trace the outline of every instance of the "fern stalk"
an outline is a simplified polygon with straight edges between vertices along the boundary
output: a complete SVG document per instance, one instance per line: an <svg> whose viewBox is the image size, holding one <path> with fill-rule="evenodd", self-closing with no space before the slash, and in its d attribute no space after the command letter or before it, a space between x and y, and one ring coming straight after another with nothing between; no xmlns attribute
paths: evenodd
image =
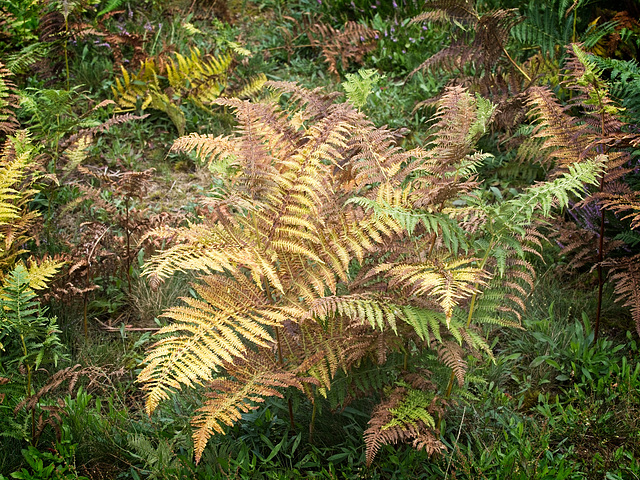
<svg viewBox="0 0 640 480"><path fill-rule="evenodd" d="M33 371L31 366L26 362L27 374L26 397L29 398L32 394L32 377ZM36 430L35 409L31 409L31 443L34 444L36 437ZM24 357L26 358L28 354L27 347L25 341L24 335L21 334L20 337L22 345L23 353Z"/></svg>
<svg viewBox="0 0 640 480"><path fill-rule="evenodd" d="M280 327L275 327L278 361L279 365L283 367L284 363L282 349L282 343L280 331ZM295 427L293 411L292 402L290 396L287 400L288 405L288 409L290 424L291 431L295 431ZM272 295L268 280L263 279L268 298L272 305L276 303ZM257 220L255 214L253 217L255 223Z"/></svg>
<svg viewBox="0 0 640 480"><path fill-rule="evenodd" d="M599 241L597 263L598 285L598 299L594 332L594 341L595 343L598 339L603 297L603 283L604 283L602 267L602 262L604 258L604 245L605 211L601 206L600 211L600 218ZM603 102L596 84L594 87L594 91L597 96L600 108L600 124L602 137L606 136L605 121L605 112ZM606 168L603 168L600 179L599 188L600 193L604 192ZM606 150L605 155L609 152ZM597 82L593 79L593 83Z"/></svg>
<svg viewBox="0 0 640 480"><path fill-rule="evenodd" d="M471 298L468 316L466 324L467 329L471 324L473 316L475 310L476 300L479 293L474 293ZM480 264L481 271L485 267L494 244L495 235L494 235L487 248ZM445 399L449 399L452 391L454 380L455 382L455 373L456 372L452 371L445 395ZM477 290L479 284L477 281L474 285L474 290Z"/></svg>
<svg viewBox="0 0 640 480"><path fill-rule="evenodd" d="M66 38L64 44L64 52L66 71L66 88L68 92L70 89L70 74L68 56L68 35L69 31L68 24L68 14L64 16L65 24L65 36Z"/></svg>

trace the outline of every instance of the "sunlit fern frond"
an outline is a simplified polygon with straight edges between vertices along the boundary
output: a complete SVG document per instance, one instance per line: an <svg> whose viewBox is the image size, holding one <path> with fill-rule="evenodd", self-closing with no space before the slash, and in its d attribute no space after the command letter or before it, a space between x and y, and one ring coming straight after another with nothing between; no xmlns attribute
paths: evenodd
<svg viewBox="0 0 640 480"><path fill-rule="evenodd" d="M263 73L259 73L253 77L243 80L240 86L236 87L232 91L228 93L230 97L231 96L239 98L253 98L257 96L263 89L267 81L267 76Z"/></svg>
<svg viewBox="0 0 640 480"><path fill-rule="evenodd" d="M16 135L8 138L0 152L0 272L9 269L20 254L25 253L25 245L31 237L29 233L38 216L38 212L29 210L29 204L36 192L32 185L38 177L38 162L36 156L36 149L25 132L20 132Z"/></svg>
<svg viewBox="0 0 640 480"><path fill-rule="evenodd" d="M389 328L397 333L397 326L398 320L404 320L402 309L388 301L391 299L379 298L355 294L346 296L335 296L319 298L312 303L308 311L309 317L314 318L321 322L325 321L329 318L336 315L347 317L354 323L364 325L369 325L371 328L383 331Z"/></svg>
<svg viewBox="0 0 640 480"><path fill-rule="evenodd" d="M371 270L370 275L383 274L389 279L389 286L406 288L409 295L431 295L437 298L439 304L449 323L455 307L463 300L475 294L480 293L479 287L486 285L492 275L484 269L472 266L479 259L462 257L457 259L435 259L419 264L382 264Z"/></svg>
<svg viewBox="0 0 640 480"><path fill-rule="evenodd" d="M29 287L35 291L47 288L55 276L60 270L62 263L58 261L48 258L46 258L38 262L33 261L29 264L28 269Z"/></svg>
<svg viewBox="0 0 640 480"><path fill-rule="evenodd" d="M143 109L151 103L151 93L160 92L160 85L158 77L160 71L153 59L147 58L142 64L138 72L131 74L125 68L121 66L121 70L122 78L116 78L115 83L111 88L116 103L124 110L131 110L135 108L138 102L141 102Z"/></svg>
<svg viewBox="0 0 640 480"><path fill-rule="evenodd" d="M171 148L172 152L194 152L197 156L199 160L211 166L216 162L223 162L229 159L233 162L236 155L236 144L224 136L215 137L212 135L204 135L193 133L175 140ZM235 163L230 163L229 166L235 165Z"/></svg>
<svg viewBox="0 0 640 480"><path fill-rule="evenodd" d="M147 364L138 378L147 394L147 410L150 414L162 399L168 398L170 392L180 389L180 384L190 387L213 379L212 374L227 362L232 362L234 358L243 358L247 350L247 343L267 347L273 344L272 334L265 327L281 325L289 316L286 310L267 304L259 288L249 279L237 274L233 279L220 276L204 277L204 283L193 286L200 298L182 298L185 305L171 308L163 316L171 319L172 323L162 328L158 333L161 338L146 359Z"/></svg>
<svg viewBox="0 0 640 480"><path fill-rule="evenodd" d="M245 239L235 238L233 230L229 232L223 225L215 225L195 224L185 228L160 228L157 233L160 237L171 238L176 244L153 257L145 266L144 275L166 278L178 271L185 271L192 270L206 273L219 272L232 268L236 263L252 263L248 251L248 244Z"/></svg>
<svg viewBox="0 0 640 480"><path fill-rule="evenodd" d="M412 203L414 199L409 197L409 193L414 191L406 189L393 189L383 184L378 189L377 198L351 197L347 203L354 203L373 213L375 219L379 222L383 222L391 220L411 235L419 225L426 234L438 235L440 239L449 250L456 254L460 248L468 250L467 233L460 226L457 220L444 212L434 212L416 209Z"/></svg>

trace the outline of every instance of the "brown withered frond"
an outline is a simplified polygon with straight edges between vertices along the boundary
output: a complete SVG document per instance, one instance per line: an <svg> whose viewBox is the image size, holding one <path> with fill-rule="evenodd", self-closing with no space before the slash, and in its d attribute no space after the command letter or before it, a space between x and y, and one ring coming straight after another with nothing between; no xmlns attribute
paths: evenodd
<svg viewBox="0 0 640 480"><path fill-rule="evenodd" d="M556 98L553 92L548 87L532 87L529 92L529 100L528 105L531 117L537 118L539 122L532 137L545 139L541 149L546 154L539 157L552 159L551 165L557 170L564 170L566 166L584 159L584 153L588 145L584 129L575 118L566 114L564 109Z"/></svg>
<svg viewBox="0 0 640 480"><path fill-rule="evenodd" d="M50 405L40 405L40 402L51 393L59 389L66 381L67 385L66 391L70 396L80 376L84 375L84 371L79 364L56 371L49 379L38 391L19 402L14 409L15 414L24 409L28 412L34 412L39 411L38 418L35 426L34 439L37 440L41 435L47 426L51 426L54 430L56 434L56 438L60 439L62 433L61 428L63 421L62 417L65 413L65 403L63 399L58 397L56 404Z"/></svg>
<svg viewBox="0 0 640 480"><path fill-rule="evenodd" d="M630 220L631 224L630 229L636 229L640 228L640 192L628 192L628 193L616 195L617 194L604 194L601 203L602 207L615 213L620 214L624 213L624 215L619 217L622 220Z"/></svg>
<svg viewBox="0 0 640 480"><path fill-rule="evenodd" d="M472 63L488 76L503 57L511 28L520 21L516 14L516 10L495 10L480 15L472 3L466 0L435 0L426 2L425 8L432 10L415 18L414 22L429 20L444 23L449 23L453 20L466 27L454 40L451 45L441 50L418 66L409 76L420 70L429 70L435 68L441 68L452 71L459 70L467 63Z"/></svg>
<svg viewBox="0 0 640 480"><path fill-rule="evenodd" d="M11 80L11 72L5 68L4 64L0 63L0 142L3 142L5 137L12 134L17 129L19 125L15 115L15 111L19 103L19 99L15 91L15 85Z"/></svg>
<svg viewBox="0 0 640 480"><path fill-rule="evenodd" d="M615 293L617 296L617 301L622 302L624 306L629 307L639 335L640 335L640 254L625 258L608 261L606 266L610 268L609 273L609 278L615 285Z"/></svg>

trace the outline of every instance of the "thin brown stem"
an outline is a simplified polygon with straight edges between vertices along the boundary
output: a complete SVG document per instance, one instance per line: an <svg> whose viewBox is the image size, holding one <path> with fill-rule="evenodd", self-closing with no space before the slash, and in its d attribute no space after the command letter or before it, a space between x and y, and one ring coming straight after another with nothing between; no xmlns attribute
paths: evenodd
<svg viewBox="0 0 640 480"><path fill-rule="evenodd" d="M282 367L284 364L282 349L282 341L280 333L280 327L275 327L277 349L278 361L279 366ZM288 408L291 431L295 431L295 426L292 403L291 398L288 398ZM269 284L267 280L264 280L265 289L270 302L270 303L274 304L275 302L274 298L273 298Z"/></svg>

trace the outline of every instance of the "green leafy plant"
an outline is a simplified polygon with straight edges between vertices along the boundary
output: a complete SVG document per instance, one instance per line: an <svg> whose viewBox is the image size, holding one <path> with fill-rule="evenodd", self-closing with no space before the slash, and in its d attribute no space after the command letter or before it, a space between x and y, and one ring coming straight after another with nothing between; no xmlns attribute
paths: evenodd
<svg viewBox="0 0 640 480"><path fill-rule="evenodd" d="M23 480L89 480L88 477L78 475L75 466L69 461L73 461L73 453L76 445L61 445L58 446L59 452L52 453L40 451L32 446L22 450L23 456L29 466L29 470L25 468L10 474L11 478ZM7 480L4 476L0 475L0 479Z"/></svg>
<svg viewBox="0 0 640 480"><path fill-rule="evenodd" d="M342 86L346 93L348 100L357 108L362 108L366 103L368 97L380 79L380 77L376 70L370 69L360 69L357 74L346 74L346 82L343 82Z"/></svg>
<svg viewBox="0 0 640 480"><path fill-rule="evenodd" d="M190 56L186 57L176 53L175 58L161 67L153 58L146 58L137 74L131 75L122 67L122 81L116 78L116 84L112 89L116 103L124 110L152 108L166 113L177 128L179 134L183 136L186 122L184 114L176 100L186 99L191 101L201 108L205 108L221 95L227 83L227 77L231 67L232 57L229 53L219 58L208 55L204 56L198 49L193 49ZM164 88L159 78L162 74L167 77L168 85Z"/></svg>

